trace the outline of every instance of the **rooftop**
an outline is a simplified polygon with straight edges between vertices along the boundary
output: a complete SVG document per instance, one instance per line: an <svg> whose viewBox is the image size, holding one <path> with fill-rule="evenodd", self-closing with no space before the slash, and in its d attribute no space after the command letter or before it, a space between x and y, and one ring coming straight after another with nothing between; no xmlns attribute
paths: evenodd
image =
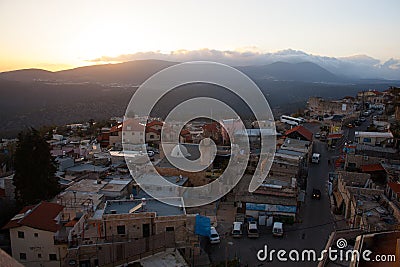
<svg viewBox="0 0 400 267"><path fill-rule="evenodd" d="M95 208L102 202L104 195L102 194L87 192L80 192L78 191L74 193L73 191L64 191L59 194L54 200L54 202L56 201L57 203L62 205L66 207L82 207L93 204L94 208Z"/></svg>
<svg viewBox="0 0 400 267"><path fill-rule="evenodd" d="M376 164L371 164L365 165L361 165L361 168L362 172L370 172L381 171L385 171L385 170L380 163Z"/></svg>
<svg viewBox="0 0 400 267"><path fill-rule="evenodd" d="M355 137L360 137L358 136L366 137L370 137L387 138L393 138L393 134L390 132L364 132L356 131L355 133Z"/></svg>
<svg viewBox="0 0 400 267"><path fill-rule="evenodd" d="M75 183L66 189L65 191L78 191L83 192L96 193L106 185L106 182L99 181L90 179L84 179L77 182Z"/></svg>
<svg viewBox="0 0 400 267"><path fill-rule="evenodd" d="M27 226L33 228L51 232L56 232L60 229L60 225L57 223L56 218L65 207L55 203L46 202L42 202L34 206L26 206L5 225L2 229L8 229L17 227L22 226Z"/></svg>
<svg viewBox="0 0 400 267"><path fill-rule="evenodd" d="M281 147L281 150L290 150L305 153L307 153L310 145L310 142L308 141L300 140L296 139L286 138L284 142Z"/></svg>
<svg viewBox="0 0 400 267"><path fill-rule="evenodd" d="M96 166L97 165L87 164L79 164L81 165L76 165L72 167L66 168L65 171L72 172L103 172L109 169L108 167Z"/></svg>
<svg viewBox="0 0 400 267"><path fill-rule="evenodd" d="M300 125L299 125L285 132L285 134L286 136L291 134L292 133L296 132L303 136L305 138L309 141L313 141L312 140L313 135L311 131L310 131L304 127Z"/></svg>
<svg viewBox="0 0 400 267"><path fill-rule="evenodd" d="M144 206L141 199L131 200L117 200L107 201L104 210L104 214L112 214L111 210L117 214L125 214L147 212L152 212L156 213L156 216L172 216L185 215L186 213L185 208L183 208L166 204L158 200L150 198L145 200L145 204ZM180 198L169 198L168 201L173 200L178 205L183 206L183 200Z"/></svg>
<svg viewBox="0 0 400 267"><path fill-rule="evenodd" d="M128 179L114 179L110 181L101 189L102 193L104 191L115 192L119 192L125 189L132 181L131 179L127 180Z"/></svg>

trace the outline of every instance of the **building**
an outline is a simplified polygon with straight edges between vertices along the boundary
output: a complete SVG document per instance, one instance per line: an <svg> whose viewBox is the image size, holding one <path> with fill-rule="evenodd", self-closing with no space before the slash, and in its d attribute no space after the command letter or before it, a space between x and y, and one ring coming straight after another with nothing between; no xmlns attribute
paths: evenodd
<svg viewBox="0 0 400 267"><path fill-rule="evenodd" d="M373 146L384 147L389 147L393 145L393 134L390 132L362 132L356 131L355 134L355 141L357 144Z"/></svg>
<svg viewBox="0 0 400 267"><path fill-rule="evenodd" d="M55 203L41 202L39 204L25 207L6 224L2 229L9 229L13 257L26 266L50 266L58 267L66 254L67 248L67 244L62 242L58 242L59 239L64 240L63 229L60 215L64 208L63 206Z"/></svg>
<svg viewBox="0 0 400 267"><path fill-rule="evenodd" d="M344 215L347 224L353 228L358 228L369 231L373 231L394 229L398 221L397 212L394 211L391 203L384 195L384 188L374 183L373 182L370 175L366 173L344 172L338 172L338 177L334 187L333 194L336 206L336 213L339 212Z"/></svg>
<svg viewBox="0 0 400 267"><path fill-rule="evenodd" d="M297 139L312 142L313 138L313 135L311 131L300 125L299 125L285 132L285 136L290 138L293 139Z"/></svg>
<svg viewBox="0 0 400 267"><path fill-rule="evenodd" d="M307 103L307 108L310 112L310 116L317 116L332 115L336 114L341 115L347 115L356 112L356 105L351 99L347 98L341 100L333 101L326 100L320 97L310 97Z"/></svg>
<svg viewBox="0 0 400 267"><path fill-rule="evenodd" d="M175 201L176 206L172 206L155 199L145 199L115 200L107 201L103 210L99 210L93 217L88 220L86 229L83 234L83 228L75 241L73 237L65 262L74 266L85 264L91 266L112 264L117 265L137 260L152 253L164 251L168 248L186 248L184 253L192 253L191 248L195 243L198 244L198 237L194 235L195 215L187 215L181 198L176 198L173 200L169 199L168 201Z"/></svg>
<svg viewBox="0 0 400 267"><path fill-rule="evenodd" d="M400 256L400 231L385 231L383 232L362 234L362 235L357 236L356 241L354 246L354 250L358 251L362 256L362 252L367 249L373 252L367 257L374 260L368 261L362 257L355 257L350 263L349 267L363 267L386 266L398 266L398 260ZM384 256L385 261L379 262L375 261L375 259L383 259ZM376 256L379 255L379 258Z"/></svg>

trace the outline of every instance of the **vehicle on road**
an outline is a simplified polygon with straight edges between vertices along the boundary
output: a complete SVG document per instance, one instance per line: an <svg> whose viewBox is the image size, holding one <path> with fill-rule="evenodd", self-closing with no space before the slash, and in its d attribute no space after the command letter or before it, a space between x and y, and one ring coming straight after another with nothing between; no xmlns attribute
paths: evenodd
<svg viewBox="0 0 400 267"><path fill-rule="evenodd" d="M363 122L367 121L366 120L366 118L364 117L360 117L360 121Z"/></svg>
<svg viewBox="0 0 400 267"><path fill-rule="evenodd" d="M282 237L284 232L283 229L283 223L279 222L274 222L272 230L273 236L280 237Z"/></svg>
<svg viewBox="0 0 400 267"><path fill-rule="evenodd" d="M354 126L352 123L348 123L346 126L346 127L351 128L355 127Z"/></svg>
<svg viewBox="0 0 400 267"><path fill-rule="evenodd" d="M251 221L248 223L248 227L247 236L250 238L257 238L259 237L259 233L257 225L257 222L255 221Z"/></svg>
<svg viewBox="0 0 400 267"><path fill-rule="evenodd" d="M319 189L315 189L315 187L312 192L312 197L313 199L317 199L317 200L321 199L321 191Z"/></svg>
<svg viewBox="0 0 400 267"><path fill-rule="evenodd" d="M315 133L314 137L315 135L315 138L319 139L321 136L322 135L318 132L316 133Z"/></svg>
<svg viewBox="0 0 400 267"><path fill-rule="evenodd" d="M211 227L210 232L210 234L209 239L211 244L215 244L220 243L220 237L217 231L216 231L215 227Z"/></svg>
<svg viewBox="0 0 400 267"><path fill-rule="evenodd" d="M326 141L327 139L326 134L324 133L322 133L320 139L320 141Z"/></svg>
<svg viewBox="0 0 400 267"><path fill-rule="evenodd" d="M354 123L355 126L360 126L361 125L361 121L359 120L355 120Z"/></svg>
<svg viewBox="0 0 400 267"><path fill-rule="evenodd" d="M304 121L304 119L302 118L297 118L285 115L283 115L280 117L280 121L287 124L295 126L297 126L303 123Z"/></svg>
<svg viewBox="0 0 400 267"><path fill-rule="evenodd" d="M320 154L316 153L313 153L312 157L311 162L314 163L318 164L320 161Z"/></svg>
<svg viewBox="0 0 400 267"><path fill-rule="evenodd" d="M233 223L232 232L232 236L235 238L239 238L241 237L243 233L242 232L242 227L243 223L241 222L235 222Z"/></svg>

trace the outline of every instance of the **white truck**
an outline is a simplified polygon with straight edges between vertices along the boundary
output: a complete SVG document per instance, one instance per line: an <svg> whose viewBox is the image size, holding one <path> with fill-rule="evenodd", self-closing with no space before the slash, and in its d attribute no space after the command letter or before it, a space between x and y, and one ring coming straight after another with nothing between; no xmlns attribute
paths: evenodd
<svg viewBox="0 0 400 267"><path fill-rule="evenodd" d="M313 153L312 156L311 162L313 163L317 163L317 165L320 161L320 154L316 153Z"/></svg>

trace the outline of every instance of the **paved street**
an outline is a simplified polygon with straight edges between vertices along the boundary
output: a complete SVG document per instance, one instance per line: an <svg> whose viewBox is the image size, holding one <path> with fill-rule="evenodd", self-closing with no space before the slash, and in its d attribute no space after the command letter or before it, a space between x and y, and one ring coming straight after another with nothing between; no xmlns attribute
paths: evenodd
<svg viewBox="0 0 400 267"><path fill-rule="evenodd" d="M333 218L330 211L330 199L327 191L328 173L334 170L333 159L329 165L327 159L331 159L338 155L340 147L335 150L327 150L327 144L316 139L314 142L313 152L321 153L321 160L319 164L309 164L308 184L307 189L306 201L300 209L299 218L303 222L285 226L285 236L282 238L275 238L272 236L271 229L261 226L260 231L260 237L256 239L248 239L245 233L241 239L234 239L229 234L231 227L231 222L219 222L217 229L222 237L221 243L216 245L207 245L206 249L210 256L211 262L220 262L225 260L227 255L230 260L235 256L239 258L242 266L265 266L272 263L267 261L262 262L257 259L257 252L266 245L268 246L268 251L283 249L288 252L294 248L300 252L304 249L315 249L318 257L321 250L323 250L329 235L334 229L334 225ZM348 140L354 140L354 131L365 130L369 122L365 122L359 127L350 129L346 128L344 134L345 138L342 143ZM321 189L322 195L320 200L311 199L311 193L313 188ZM280 262L274 257L273 266L293 266L294 262ZM318 262L295 262L296 266L316 266ZM319 131L319 124L307 124L306 127L315 133Z"/></svg>

